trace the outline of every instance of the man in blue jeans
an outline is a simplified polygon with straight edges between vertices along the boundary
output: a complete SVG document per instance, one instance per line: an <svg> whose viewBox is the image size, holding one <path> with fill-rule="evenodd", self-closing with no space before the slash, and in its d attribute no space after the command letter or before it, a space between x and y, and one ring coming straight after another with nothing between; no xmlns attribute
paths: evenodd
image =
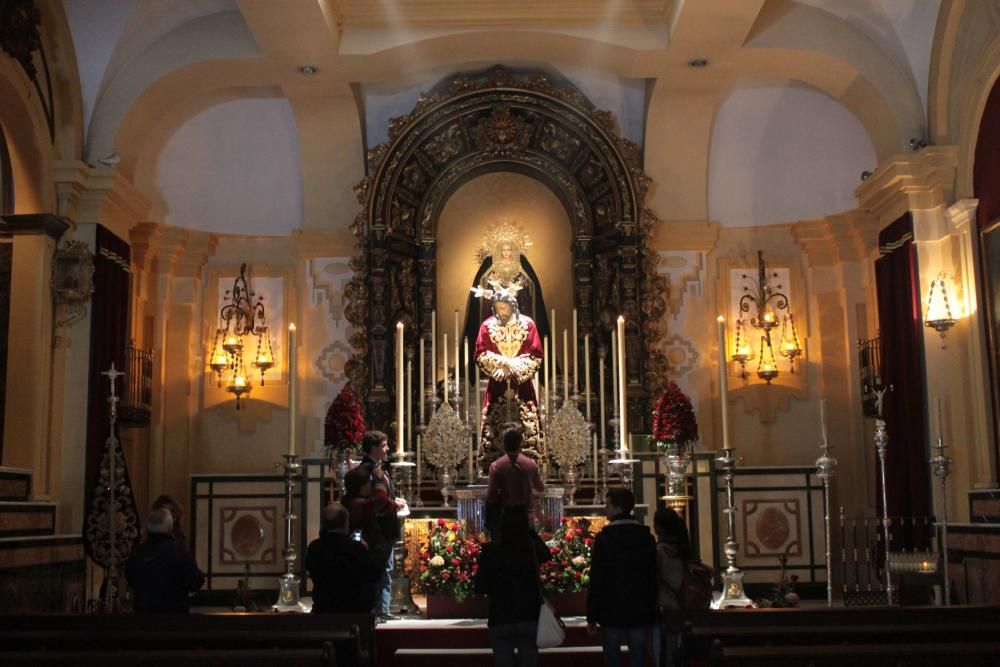
<svg viewBox="0 0 1000 667"><path fill-rule="evenodd" d="M375 611L382 622L392 618L389 613L391 594L391 580L394 563L394 545L400 534L396 511L406 506L405 501L396 498L393 482L384 466L389 452L387 435L383 431L374 430L367 433L362 441L363 458L359 466L367 469L372 479L377 479L386 486L389 502L388 506L378 513L377 519L382 537L386 541L387 557L384 572L376 590Z"/></svg>
<svg viewBox="0 0 1000 667"><path fill-rule="evenodd" d="M644 666L650 631L656 620L656 550L655 541L649 529L631 516L636 501L630 489L618 488L608 492L605 514L610 521L597 536L593 544L587 610L588 633L596 634L599 625L601 629L605 666L618 667L621 663L621 644L627 642L630 663L634 667Z"/></svg>

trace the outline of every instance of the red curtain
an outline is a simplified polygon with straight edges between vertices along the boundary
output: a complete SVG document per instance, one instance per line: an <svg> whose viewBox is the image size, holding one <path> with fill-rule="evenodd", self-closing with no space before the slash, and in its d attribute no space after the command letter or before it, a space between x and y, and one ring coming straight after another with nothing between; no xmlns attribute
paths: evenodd
<svg viewBox="0 0 1000 667"><path fill-rule="evenodd" d="M925 419L925 374L923 360L923 328L916 256L913 240L912 215L907 213L883 230L879 235L880 256L875 265L880 331L880 349L883 382L893 388L884 395L883 407L889 440L886 457L886 491L889 517L926 517L931 510ZM926 529L895 529L892 548L926 547ZM877 476L878 506L882 506L880 480Z"/></svg>
<svg viewBox="0 0 1000 667"><path fill-rule="evenodd" d="M126 371L125 360L128 332L130 293L130 249L127 243L102 226L98 226L96 232L94 291L91 303L92 326L91 331L91 352L87 420L85 499L84 535L87 536L86 519L93 510L93 501L98 480L98 474L109 433L109 404L110 380L103 373L114 363L117 369ZM126 378L119 378L116 383L120 394ZM131 487L126 466L123 475L127 486ZM90 554L92 545L85 539L87 549Z"/></svg>

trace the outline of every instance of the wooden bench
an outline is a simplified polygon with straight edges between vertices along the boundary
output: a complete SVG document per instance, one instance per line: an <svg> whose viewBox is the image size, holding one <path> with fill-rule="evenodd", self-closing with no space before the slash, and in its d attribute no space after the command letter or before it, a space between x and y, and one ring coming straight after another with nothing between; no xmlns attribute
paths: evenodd
<svg viewBox="0 0 1000 667"><path fill-rule="evenodd" d="M736 610L716 611L674 616L665 622L665 629L681 635L681 664L692 663L747 667L755 665L842 665L849 656L851 667L874 665L995 665L1000 647L1000 607L907 607Z"/></svg>
<svg viewBox="0 0 1000 667"><path fill-rule="evenodd" d="M277 662L288 665L332 666L340 664L373 665L375 661L375 626L373 614L328 615L262 613L258 614L124 615L22 615L0 616L0 665L50 664L99 665L116 664L166 665L185 667L192 665L272 665Z"/></svg>

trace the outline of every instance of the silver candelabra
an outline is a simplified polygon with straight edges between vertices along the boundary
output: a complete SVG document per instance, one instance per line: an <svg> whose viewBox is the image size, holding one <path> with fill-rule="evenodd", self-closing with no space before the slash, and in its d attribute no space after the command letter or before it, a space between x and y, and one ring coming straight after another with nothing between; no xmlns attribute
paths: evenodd
<svg viewBox="0 0 1000 667"><path fill-rule="evenodd" d="M279 578L279 593L278 600L273 607L274 611L285 612L303 612L307 611L300 601L300 578L295 572L295 566L297 555L294 540L293 521L297 518L293 506L295 485L302 468L297 456L293 454L286 454L284 463L279 465L283 468L285 483L285 511L283 516L285 523L285 540L286 544L283 554L285 565L285 571Z"/></svg>
<svg viewBox="0 0 1000 667"><path fill-rule="evenodd" d="M829 447L824 427L823 442L821 449L821 455L816 461L817 476L823 481L824 495L824 512L827 588L827 600L828 606L832 606L833 602L832 563L831 557L830 502L830 482L836 471L837 465L837 460L829 455Z"/></svg>
<svg viewBox="0 0 1000 667"><path fill-rule="evenodd" d="M730 607L751 607L753 603L746 595L743 584L744 573L736 566L735 561L738 550L738 544L736 540L736 511L734 493L734 477L737 460L733 455L733 448L725 448L722 455L716 459L722 469L726 485L727 507L724 511L727 515L728 535L724 545L724 551L728 566L722 576L723 580L723 588L721 597L713 605L714 609L724 609Z"/></svg>
<svg viewBox="0 0 1000 667"><path fill-rule="evenodd" d="M893 602L893 590L891 576L890 520L887 502L886 477L886 457L888 438L883 412L883 399L885 392L893 390L891 386L875 387L877 414L875 421L874 440L879 460L882 504L883 513L882 522L884 545L884 564L887 604L891 606Z"/></svg>
<svg viewBox="0 0 1000 667"><path fill-rule="evenodd" d="M948 539L948 509L947 478L949 474L949 469L952 459L944 454L945 447L942 436L939 432L937 444L934 448L938 453L929 460L933 475L939 479L941 488L942 506L940 550L943 556L943 585L944 605L950 606L949 560L947 543Z"/></svg>

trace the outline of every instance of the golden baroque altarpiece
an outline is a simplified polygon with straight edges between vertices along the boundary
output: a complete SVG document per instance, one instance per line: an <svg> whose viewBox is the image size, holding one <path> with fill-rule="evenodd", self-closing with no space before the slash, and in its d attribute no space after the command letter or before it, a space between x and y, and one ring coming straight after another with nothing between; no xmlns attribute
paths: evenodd
<svg viewBox="0 0 1000 667"><path fill-rule="evenodd" d="M643 204L651 180L642 172L639 146L621 137L611 113L596 109L571 83L554 83L539 72L515 72L499 66L483 73L459 75L439 85L438 92L422 94L411 113L390 120L389 140L368 151L368 175L354 188L362 209L351 228L357 239L357 254L351 263L354 275L345 292L348 302L345 315L354 328L350 340L354 353L345 370L353 389L366 400L369 425L384 429L391 421L395 395L392 341L396 321L404 322L409 359L431 330L431 315L436 306L437 221L449 196L462 184L482 174L502 171L517 172L545 183L564 204L572 226L573 298L579 317L579 341L589 332L594 340L592 364L596 367L598 354L608 354L610 335L619 314L626 315L629 421L635 431L649 428L649 399L666 383L667 361L651 344L662 335L662 315L666 312L665 285L656 270L658 254L646 250L647 237L656 218Z"/></svg>

